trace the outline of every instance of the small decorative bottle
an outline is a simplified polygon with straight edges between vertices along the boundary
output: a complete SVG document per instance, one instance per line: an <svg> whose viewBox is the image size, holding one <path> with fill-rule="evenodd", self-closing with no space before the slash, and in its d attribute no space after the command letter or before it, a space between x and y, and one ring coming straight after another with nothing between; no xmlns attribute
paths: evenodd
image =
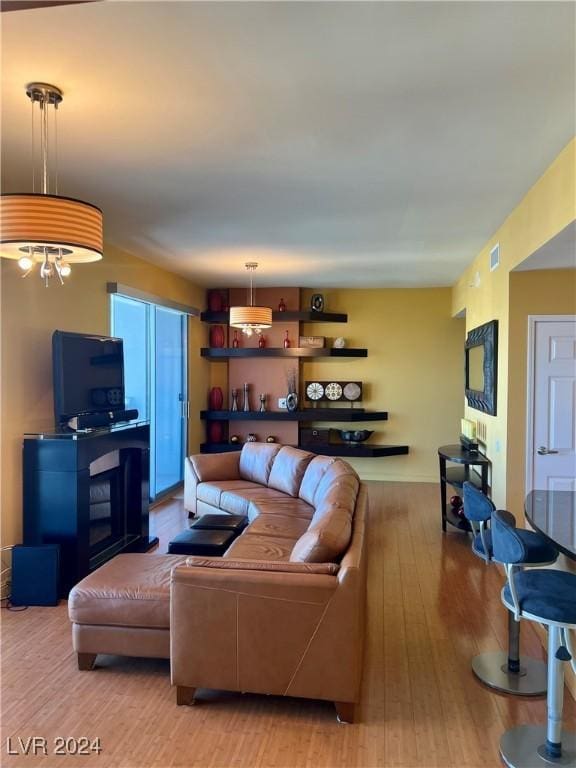
<svg viewBox="0 0 576 768"><path fill-rule="evenodd" d="M237 348L239 348L238 332L235 328L234 332L234 336L232 344L232 347L236 349Z"/></svg>
<svg viewBox="0 0 576 768"><path fill-rule="evenodd" d="M266 339L264 335L262 333L259 337L258 343L258 347L262 349L263 348L265 348L266 344Z"/></svg>
<svg viewBox="0 0 576 768"><path fill-rule="evenodd" d="M249 384L245 382L244 387L244 398L243 411L245 412L249 412L251 411L249 399Z"/></svg>
<svg viewBox="0 0 576 768"><path fill-rule="evenodd" d="M236 412L238 411L238 391L235 387L231 391L232 400L231 411Z"/></svg>
<svg viewBox="0 0 576 768"><path fill-rule="evenodd" d="M289 332L287 329L285 332L285 337L283 343L283 345L285 349L290 348L291 345L289 337Z"/></svg>
<svg viewBox="0 0 576 768"><path fill-rule="evenodd" d="M280 312L285 312L287 308L283 298L281 298L279 303L278 310Z"/></svg>
<svg viewBox="0 0 576 768"><path fill-rule="evenodd" d="M259 397L260 403L260 408L259 410L261 413L266 411L266 394L262 393Z"/></svg>

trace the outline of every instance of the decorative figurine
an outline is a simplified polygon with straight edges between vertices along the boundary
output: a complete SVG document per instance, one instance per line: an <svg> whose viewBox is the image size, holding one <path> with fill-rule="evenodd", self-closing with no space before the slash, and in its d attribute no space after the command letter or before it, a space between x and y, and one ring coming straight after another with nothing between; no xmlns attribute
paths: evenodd
<svg viewBox="0 0 576 768"><path fill-rule="evenodd" d="M249 384L245 382L244 387L244 396L243 411L245 412L249 412L251 411L249 399Z"/></svg>
<svg viewBox="0 0 576 768"><path fill-rule="evenodd" d="M235 387L231 391L232 403L231 407L231 411L236 412L238 411L238 391Z"/></svg>
<svg viewBox="0 0 576 768"><path fill-rule="evenodd" d="M260 405L259 412L262 412L261 413L266 411L266 394L263 393L259 395Z"/></svg>
<svg viewBox="0 0 576 768"><path fill-rule="evenodd" d="M247 442L257 442L257 435L254 433L249 433L247 437Z"/></svg>
<svg viewBox="0 0 576 768"><path fill-rule="evenodd" d="M262 334L260 334L258 341L258 347L261 348L265 348L266 346L266 339L264 335Z"/></svg>
<svg viewBox="0 0 576 768"><path fill-rule="evenodd" d="M285 336L284 340L283 345L285 349L290 348L291 345L289 337L289 332L287 329L285 332Z"/></svg>
<svg viewBox="0 0 576 768"><path fill-rule="evenodd" d="M279 303L278 310L280 312L285 312L287 308L283 298L281 298Z"/></svg>
<svg viewBox="0 0 576 768"><path fill-rule="evenodd" d="M232 347L235 349L239 348L238 332L235 328L234 332L234 336L232 344Z"/></svg>

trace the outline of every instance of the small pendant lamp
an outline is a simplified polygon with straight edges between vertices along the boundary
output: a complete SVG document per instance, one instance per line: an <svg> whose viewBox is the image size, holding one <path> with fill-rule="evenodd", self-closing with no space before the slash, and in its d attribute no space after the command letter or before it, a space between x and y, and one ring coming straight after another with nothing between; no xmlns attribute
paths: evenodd
<svg viewBox="0 0 576 768"><path fill-rule="evenodd" d="M263 330L272 327L272 309L268 307L258 306L254 306L253 274L259 263L249 262L244 265L250 274L250 285L248 295L248 302L247 306L236 306L230 307L230 316L229 320L230 326L240 329L245 335L250 336L254 333L260 334Z"/></svg>

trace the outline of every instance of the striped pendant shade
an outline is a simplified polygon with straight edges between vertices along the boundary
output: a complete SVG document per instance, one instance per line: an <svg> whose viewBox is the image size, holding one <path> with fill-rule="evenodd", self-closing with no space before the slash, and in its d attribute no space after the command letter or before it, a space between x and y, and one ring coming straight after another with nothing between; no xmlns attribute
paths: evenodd
<svg viewBox="0 0 576 768"><path fill-rule="evenodd" d="M229 320L230 326L242 329L249 328L256 330L270 328L272 325L272 311L270 307L250 306L234 306L230 308L230 318Z"/></svg>
<svg viewBox="0 0 576 768"><path fill-rule="evenodd" d="M44 258L38 253L41 248L61 249L67 263L85 263L101 260L103 250L103 219L101 210L95 206L75 199L47 194L5 194L0 196L0 229L1 257L20 259L32 248L34 252L34 259L39 261Z"/></svg>

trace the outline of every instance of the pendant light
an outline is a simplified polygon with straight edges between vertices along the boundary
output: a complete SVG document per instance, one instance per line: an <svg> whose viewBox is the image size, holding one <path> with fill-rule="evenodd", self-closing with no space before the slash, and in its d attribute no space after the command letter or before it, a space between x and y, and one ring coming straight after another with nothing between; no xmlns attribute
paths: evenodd
<svg viewBox="0 0 576 768"><path fill-rule="evenodd" d="M241 329L245 335L250 336L254 333L260 334L263 330L271 327L272 323L272 309L267 307L258 306L254 306L253 274L259 263L249 262L244 265L249 273L250 279L250 283L247 306L234 306L230 308L230 315L229 322L231 327Z"/></svg>
<svg viewBox="0 0 576 768"><path fill-rule="evenodd" d="M25 278L40 263L40 276L48 287L50 278L57 276L61 284L71 273L71 264L92 262L102 259L102 211L95 206L79 200L58 195L56 115L63 96L60 88L44 83L31 83L25 88L32 105L32 193L4 194L0 195L0 256L18 261ZM36 173L34 150L36 141L39 145L40 159L40 192L36 192ZM54 136L50 144L50 109L53 116ZM39 119L35 125L35 111L39 111Z"/></svg>

